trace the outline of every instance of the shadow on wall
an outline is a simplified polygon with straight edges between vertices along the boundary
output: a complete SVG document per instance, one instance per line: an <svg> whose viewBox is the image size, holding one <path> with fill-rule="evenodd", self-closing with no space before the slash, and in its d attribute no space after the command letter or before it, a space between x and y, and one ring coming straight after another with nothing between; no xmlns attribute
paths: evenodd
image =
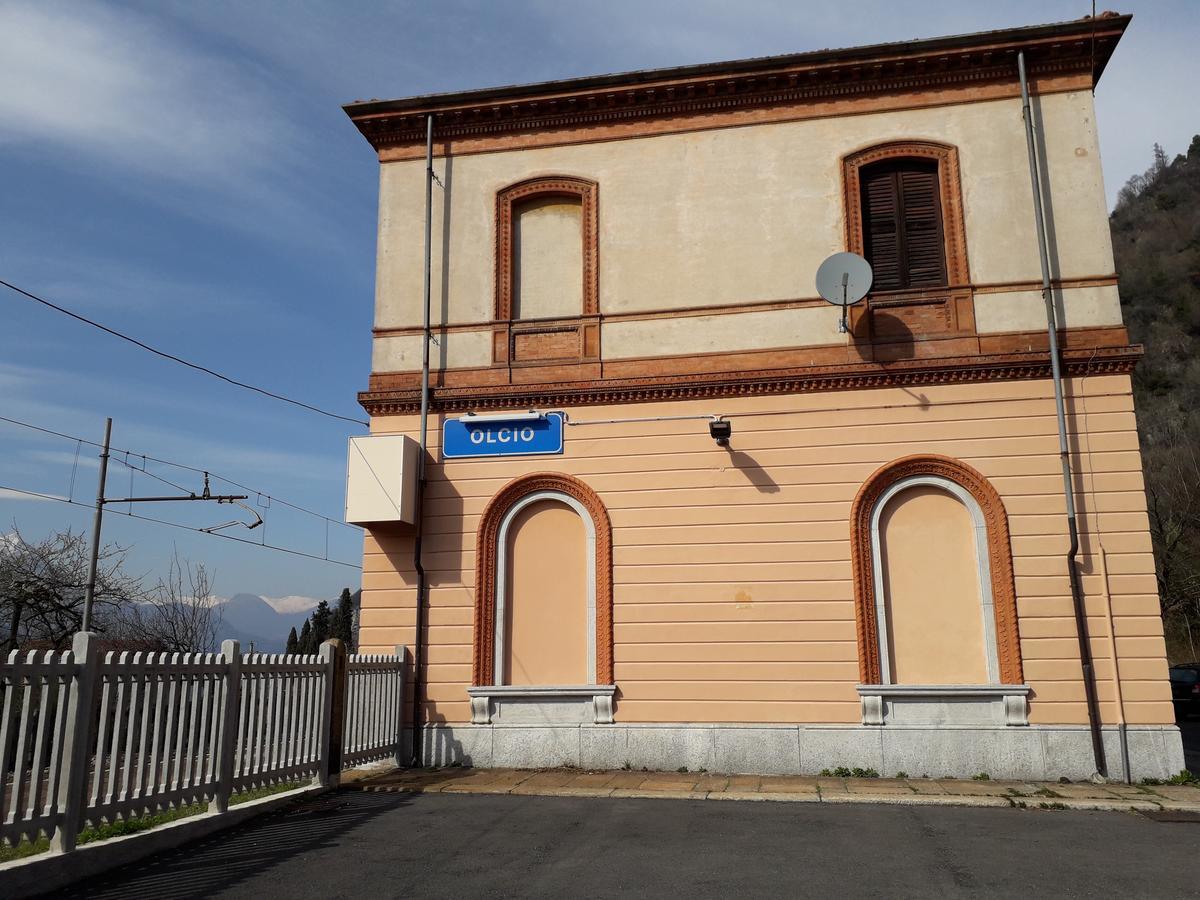
<svg viewBox="0 0 1200 900"><path fill-rule="evenodd" d="M123 900L145 900L206 898L235 890L244 880L274 870L282 878L290 863L314 852L344 845L348 833L372 821L375 817L412 803L412 795L397 793L369 793L358 791L326 794L296 802L243 825L169 851L165 851L101 877L90 879L55 895L72 898L119 898Z"/></svg>
<svg viewBox="0 0 1200 900"><path fill-rule="evenodd" d="M1049 275L1053 281L1062 278L1054 211L1055 207L1048 165L1048 149L1046 145L1041 95L1033 94L1030 99L1031 115L1033 120L1039 179L1043 204ZM1066 326L1064 294L1061 285L1051 289L1057 325L1060 333ZM1040 267L1039 259L1035 257L1030 262ZM1029 226L1032 231L1036 224L1031 222Z"/></svg>
<svg viewBox="0 0 1200 900"><path fill-rule="evenodd" d="M729 459L733 466L741 472L760 493L776 493L780 491L780 487L760 464L749 454L743 451L728 449Z"/></svg>
<svg viewBox="0 0 1200 900"><path fill-rule="evenodd" d="M453 159L450 155L449 144L442 146L443 171L441 176L442 212L440 258L441 265L440 294L440 316L437 320L438 324L444 325L450 321L449 296L451 205L451 194L453 178ZM443 375L448 365L447 344L447 334L443 329L438 336L438 367ZM437 203L437 197L435 192L433 203ZM433 190L439 190L436 182Z"/></svg>
<svg viewBox="0 0 1200 900"><path fill-rule="evenodd" d="M470 767L480 763L489 764L490 760L481 761L473 759L470 753L461 742L453 738L451 729L444 727L429 728L428 726L435 725L445 726L447 724L443 716L436 714L423 723L421 763L424 766L439 765L443 766L455 762ZM410 743L412 731L408 729Z"/></svg>
<svg viewBox="0 0 1200 900"><path fill-rule="evenodd" d="M886 362L912 359L916 357L913 332L907 323L897 315L880 310L871 310L870 315L874 358L880 362Z"/></svg>
<svg viewBox="0 0 1200 900"><path fill-rule="evenodd" d="M476 535L474 531L465 531L461 534L454 530L443 532L431 528L424 539L423 554L429 588L456 587L467 590L464 586L465 575L462 570L464 563L463 544L473 550L475 546ZM436 515L438 523L462 523L464 519L464 499L451 480L439 480L426 488L433 491L433 496L427 495L426 502L432 515ZM430 429L440 429L448 415L444 413L431 417ZM427 463L431 468L446 463L431 452ZM473 605L474 592L468 589L469 599ZM427 525L435 524L426 519Z"/></svg>

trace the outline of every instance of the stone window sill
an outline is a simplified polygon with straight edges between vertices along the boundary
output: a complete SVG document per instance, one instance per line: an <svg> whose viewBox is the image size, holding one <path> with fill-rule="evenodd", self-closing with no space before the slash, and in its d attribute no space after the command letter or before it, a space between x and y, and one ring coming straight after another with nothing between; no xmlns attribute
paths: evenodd
<svg viewBox="0 0 1200 900"><path fill-rule="evenodd" d="M530 686L491 685L468 687L472 714L472 725L492 724L494 720L503 723L570 724L574 723L613 724L613 701L617 686L612 685Z"/></svg>
<svg viewBox="0 0 1200 900"><path fill-rule="evenodd" d="M1010 726L1028 726L1028 697L1031 689L1025 685L857 685L862 707L862 725L965 725L1002 724Z"/></svg>

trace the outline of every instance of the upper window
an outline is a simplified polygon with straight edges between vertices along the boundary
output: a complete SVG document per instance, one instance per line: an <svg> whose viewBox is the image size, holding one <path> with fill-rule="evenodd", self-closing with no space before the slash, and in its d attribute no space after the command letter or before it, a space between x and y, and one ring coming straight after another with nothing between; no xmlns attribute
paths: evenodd
<svg viewBox="0 0 1200 900"><path fill-rule="evenodd" d="M874 268L873 292L934 290L965 287L970 283L957 148L929 141L899 141L862 149L843 158L844 200L847 249L865 256Z"/></svg>
<svg viewBox="0 0 1200 900"><path fill-rule="evenodd" d="M594 315L598 312L597 269L597 210L598 188L595 182L571 176L533 178L510 186L497 193L496 222L496 289L494 317L498 320L558 319Z"/></svg>
<svg viewBox="0 0 1200 900"><path fill-rule="evenodd" d="M874 270L873 290L880 291L944 287L948 284L942 221L942 207L937 160L915 158L902 158L882 162L864 168L860 174L864 253Z"/></svg>
<svg viewBox="0 0 1200 900"><path fill-rule="evenodd" d="M514 205L512 225L512 319L530 319L577 316L581 314L583 303L583 265L581 216L582 204L580 198L567 196L539 196Z"/></svg>

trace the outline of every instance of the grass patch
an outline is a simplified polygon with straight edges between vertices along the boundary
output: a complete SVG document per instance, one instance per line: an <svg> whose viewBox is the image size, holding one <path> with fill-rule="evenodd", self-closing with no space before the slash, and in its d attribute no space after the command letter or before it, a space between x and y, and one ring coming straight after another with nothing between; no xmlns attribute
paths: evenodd
<svg viewBox="0 0 1200 900"><path fill-rule="evenodd" d="M86 827L80 832L76 845L81 845L137 833L207 812L208 805L205 801L151 814L120 819ZM50 848L49 838L42 836L35 841L24 839L14 847L0 845L0 864L48 852ZM235 793L230 799L230 807L299 788L305 785L308 781L294 781L258 787Z"/></svg>
<svg viewBox="0 0 1200 900"><path fill-rule="evenodd" d="M1200 786L1200 777L1185 769L1167 779L1145 778L1141 780L1141 785L1183 785Z"/></svg>
<svg viewBox="0 0 1200 900"><path fill-rule="evenodd" d="M208 803L195 803L148 815L126 818L87 827L81 831L77 840L77 845L133 834L176 821L197 815L207 811Z"/></svg>
<svg viewBox="0 0 1200 900"><path fill-rule="evenodd" d="M1062 795L1046 787L1041 787L1033 792L1035 795L1050 798L1061 798Z"/></svg>
<svg viewBox="0 0 1200 900"><path fill-rule="evenodd" d="M25 838L15 846L0 845L0 864L46 852L50 849L50 843L47 837L42 836L32 843Z"/></svg>
<svg viewBox="0 0 1200 900"><path fill-rule="evenodd" d="M990 775L985 772L980 772L971 776L972 780L981 781L990 781Z"/></svg>
<svg viewBox="0 0 1200 900"><path fill-rule="evenodd" d="M852 778L880 778L879 773L872 768L863 768L857 767L851 768L839 766L832 769L822 769L819 774L824 777Z"/></svg>
<svg viewBox="0 0 1200 900"><path fill-rule="evenodd" d="M299 788L309 783L306 779L305 781L286 782L270 785L266 785L236 793L230 797L230 806L241 804Z"/></svg>

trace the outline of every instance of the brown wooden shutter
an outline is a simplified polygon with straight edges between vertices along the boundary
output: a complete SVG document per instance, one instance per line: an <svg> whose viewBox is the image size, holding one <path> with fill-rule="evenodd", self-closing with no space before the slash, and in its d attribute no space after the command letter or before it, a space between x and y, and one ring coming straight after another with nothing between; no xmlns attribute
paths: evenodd
<svg viewBox="0 0 1200 900"><path fill-rule="evenodd" d="M860 177L861 186L865 255L874 270L873 291L884 291L917 288L944 287L947 282L937 162L917 159L905 159L865 168Z"/></svg>

